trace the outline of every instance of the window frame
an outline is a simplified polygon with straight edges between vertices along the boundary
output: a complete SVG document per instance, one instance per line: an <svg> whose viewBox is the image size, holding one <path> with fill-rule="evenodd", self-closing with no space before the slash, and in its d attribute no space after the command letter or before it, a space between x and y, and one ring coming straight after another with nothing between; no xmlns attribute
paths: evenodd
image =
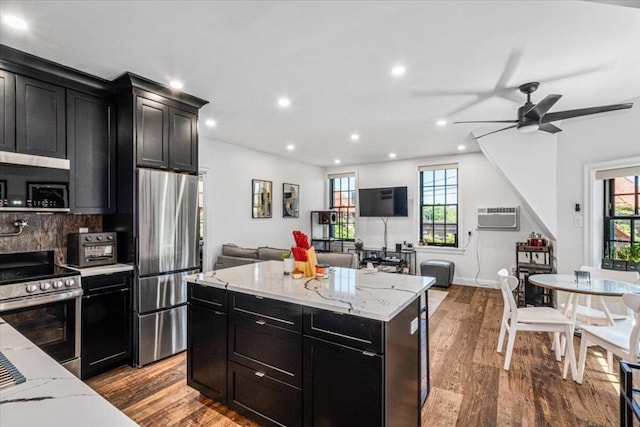
<svg viewBox="0 0 640 427"><path fill-rule="evenodd" d="M357 186L355 173L344 173L346 174L329 175L329 209L334 210L338 212L338 219L336 224L331 224L329 228L329 234L330 238L345 241L355 241L356 231L357 207ZM338 206L334 205L336 193L344 193L345 191L340 186L340 190L336 190L335 179L348 179L347 192L353 192L351 199L347 196L346 200L352 199L353 205L342 205ZM336 236L336 231L340 230L341 225L340 223L343 218L346 222L347 237ZM353 228L353 236L349 236L349 227L351 224ZM350 220L349 209L353 211L353 221ZM350 187L352 182L353 188ZM339 199L344 200L341 196Z"/></svg>
<svg viewBox="0 0 640 427"><path fill-rule="evenodd" d="M615 251L611 249L616 246L616 243L626 243L626 240L615 239L611 232L613 227L615 227L615 221L622 220L629 221L630 228L629 247L640 242L640 238L636 239L635 234L635 227L640 226L640 175L632 175L634 178L634 192L632 193L634 197L634 215L616 215L616 210L615 199L618 194L615 191L615 182L616 178L608 178L603 181L603 203L602 242L602 257L606 259L617 260L615 256Z"/></svg>
<svg viewBox="0 0 640 427"><path fill-rule="evenodd" d="M432 207L434 211L436 207L442 206L444 209L444 218L441 224L444 230L445 238L445 242L428 242L427 247L452 248L460 248L460 211L461 207L460 198L460 167L458 163L434 165L427 165L419 167L419 187L420 191L419 220L419 243L424 246L424 232L426 224L424 220L424 207ZM434 199L432 204L425 204L425 172L432 172L434 175L433 183L430 187L432 190ZM436 188L441 187L444 192L444 204L435 203ZM455 185L448 185L447 170L456 169L456 178ZM454 242L446 242L446 234L447 228L455 225ZM450 188L455 188L456 199L455 203L448 203L447 198L447 190ZM447 207L455 207L455 222L447 222ZM435 176L436 171L444 171L444 183L437 186ZM432 223L432 236L435 236L436 228L438 224L434 219Z"/></svg>

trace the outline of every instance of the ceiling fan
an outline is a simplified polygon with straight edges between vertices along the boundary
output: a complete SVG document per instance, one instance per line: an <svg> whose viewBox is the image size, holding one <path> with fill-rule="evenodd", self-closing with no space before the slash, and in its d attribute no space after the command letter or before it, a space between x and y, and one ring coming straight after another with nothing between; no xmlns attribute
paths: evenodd
<svg viewBox="0 0 640 427"><path fill-rule="evenodd" d="M547 113L562 96L557 94L548 95L537 104L531 103L531 93L535 92L539 86L540 82L529 82L519 86L520 92L527 95L527 100L525 104L517 109L517 120L494 120L472 121L458 121L453 124L471 123L514 123L506 127L478 136L476 139L495 133L510 129L515 128L522 132L532 132L539 130L553 134L561 131L561 129L550 122L589 115L624 109L628 109L632 107L633 103L616 104L586 108Z"/></svg>

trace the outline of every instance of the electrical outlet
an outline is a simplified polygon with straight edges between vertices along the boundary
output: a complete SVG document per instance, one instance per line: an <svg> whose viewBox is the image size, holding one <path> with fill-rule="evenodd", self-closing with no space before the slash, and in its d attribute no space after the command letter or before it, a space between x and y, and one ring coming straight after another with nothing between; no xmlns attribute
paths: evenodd
<svg viewBox="0 0 640 427"><path fill-rule="evenodd" d="M515 275L517 271L517 268L515 266L511 266L511 271L512 275Z"/></svg>
<svg viewBox="0 0 640 427"><path fill-rule="evenodd" d="M88 233L89 230L88 227L80 227L79 229L79 233Z"/></svg>

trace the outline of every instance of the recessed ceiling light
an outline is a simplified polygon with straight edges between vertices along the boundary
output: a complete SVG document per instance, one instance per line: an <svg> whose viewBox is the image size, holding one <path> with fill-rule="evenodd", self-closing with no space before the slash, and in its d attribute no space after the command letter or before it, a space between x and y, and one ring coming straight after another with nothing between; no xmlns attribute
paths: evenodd
<svg viewBox="0 0 640 427"><path fill-rule="evenodd" d="M440 119L436 122L437 126L441 127L446 125L447 124L447 120L445 119Z"/></svg>
<svg viewBox="0 0 640 427"><path fill-rule="evenodd" d="M360 135L356 133L350 135L350 139L353 141L358 141L360 139Z"/></svg>
<svg viewBox="0 0 640 427"><path fill-rule="evenodd" d="M392 75L398 77L404 75L406 72L406 67L403 65L396 65L392 68L391 73Z"/></svg>
<svg viewBox="0 0 640 427"><path fill-rule="evenodd" d="M209 127L214 127L216 126L216 122L214 120L210 119L209 119L205 121L205 124Z"/></svg>
<svg viewBox="0 0 640 427"><path fill-rule="evenodd" d="M288 144L286 148L288 149L286 150L293 151L295 147L293 144Z"/></svg>
<svg viewBox="0 0 640 427"><path fill-rule="evenodd" d="M466 149L466 146L464 145L458 145L458 147L457 147L459 151L462 151Z"/></svg>
<svg viewBox="0 0 640 427"><path fill-rule="evenodd" d="M14 15L3 15L3 22L9 26L15 29L21 30L25 30L28 29L28 25L26 21L23 19Z"/></svg>
<svg viewBox="0 0 640 427"><path fill-rule="evenodd" d="M177 80L173 80L169 83L172 88L177 90L181 90L183 87L184 86L182 82Z"/></svg>
<svg viewBox="0 0 640 427"><path fill-rule="evenodd" d="M335 159L337 160L334 160L335 165L336 164L340 164L341 161L339 159Z"/></svg>
<svg viewBox="0 0 640 427"><path fill-rule="evenodd" d="M291 104L291 103L290 99L285 97L280 97L277 102L280 107L284 108L288 108Z"/></svg>
<svg viewBox="0 0 640 427"><path fill-rule="evenodd" d="M393 152L389 154L389 157L393 159L394 158L396 158L396 153Z"/></svg>

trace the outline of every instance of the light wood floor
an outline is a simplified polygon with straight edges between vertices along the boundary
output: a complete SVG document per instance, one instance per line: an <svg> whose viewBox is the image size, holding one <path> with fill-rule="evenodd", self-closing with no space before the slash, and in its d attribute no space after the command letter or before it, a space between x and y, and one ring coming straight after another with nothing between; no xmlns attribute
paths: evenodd
<svg viewBox="0 0 640 427"><path fill-rule="evenodd" d="M518 333L509 373L503 370L504 356L496 352L502 306L500 291L453 285L449 294L430 319L431 393L422 411L422 426L615 426L619 424L618 405L618 374L609 375L606 370L606 355L597 347L590 349L583 385L579 385L570 379L563 381L561 375L562 364L554 359L547 335L540 333ZM185 353L140 369L121 367L91 379L87 383L134 420L144 426L255 426L252 422L201 395L186 385Z"/></svg>

